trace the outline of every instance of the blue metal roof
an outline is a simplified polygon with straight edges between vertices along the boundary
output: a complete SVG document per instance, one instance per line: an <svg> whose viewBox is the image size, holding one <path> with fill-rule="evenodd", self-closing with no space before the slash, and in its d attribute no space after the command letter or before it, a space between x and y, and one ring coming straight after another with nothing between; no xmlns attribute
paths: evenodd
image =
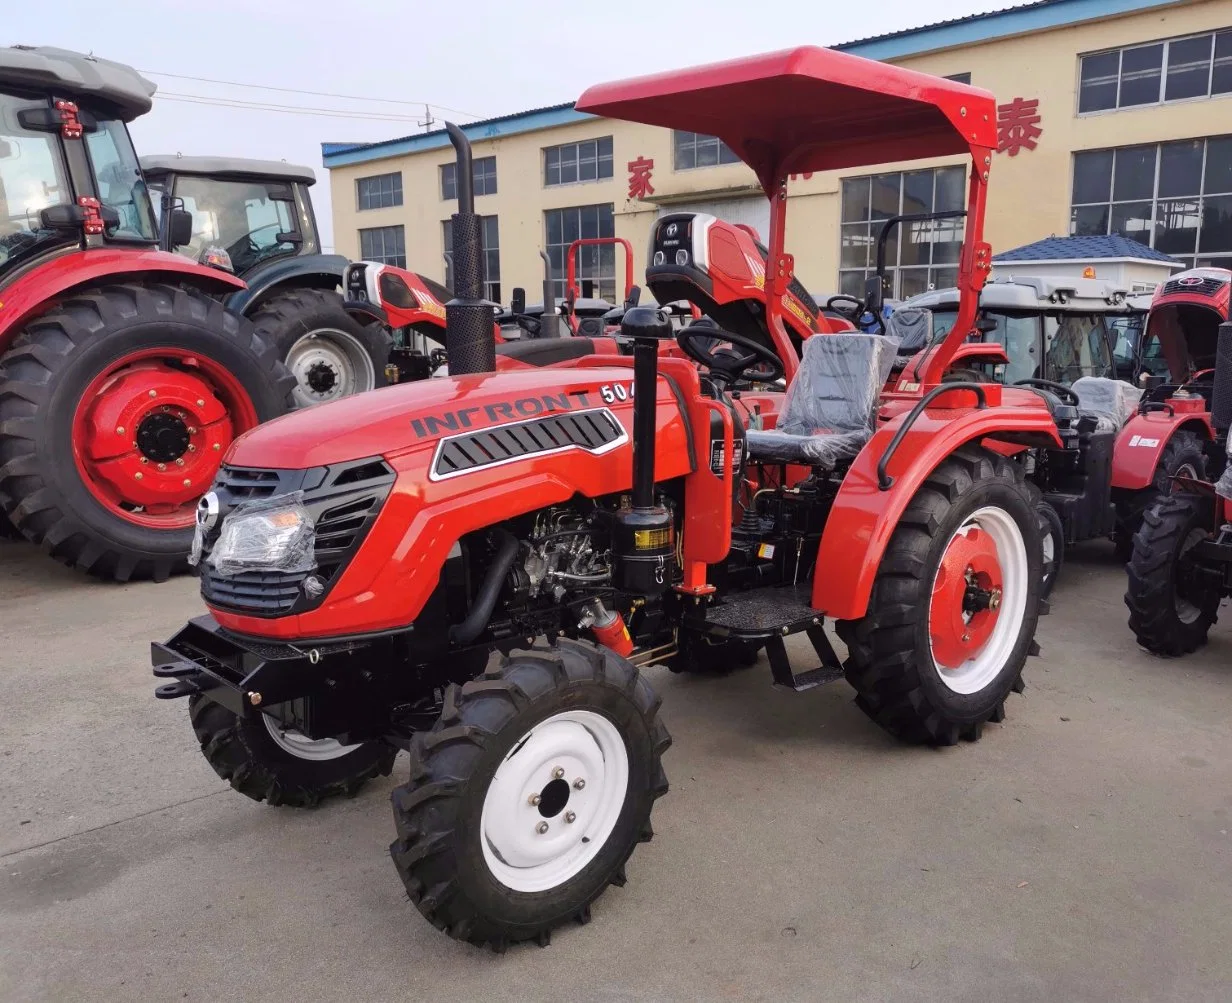
<svg viewBox="0 0 1232 1003"><path fill-rule="evenodd" d="M861 39L832 46L840 51L878 60L898 59L921 53L976 44L990 40L1051 29L1092 20L1176 5L1186 0L1037 0L1025 4ZM322 157L326 169L448 146L448 138L443 129L389 140L363 144L322 142ZM587 120L592 117L578 112L568 103L495 117L466 124L462 127L471 140L511 135Z"/></svg>
<svg viewBox="0 0 1232 1003"><path fill-rule="evenodd" d="M1181 265L1179 260L1165 253L1119 235L1051 237L994 255L993 264L1005 263L1083 260L1132 259L1164 262Z"/></svg>

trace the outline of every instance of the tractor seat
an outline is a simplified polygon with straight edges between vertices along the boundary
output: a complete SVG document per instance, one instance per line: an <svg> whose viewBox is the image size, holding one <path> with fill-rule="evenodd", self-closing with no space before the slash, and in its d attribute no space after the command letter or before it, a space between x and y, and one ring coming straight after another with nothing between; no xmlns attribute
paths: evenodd
<svg viewBox="0 0 1232 1003"><path fill-rule="evenodd" d="M1124 381L1099 377L1081 377L1072 383L1071 388L1079 399L1079 415L1096 419L1096 431L1118 432L1136 412L1143 391Z"/></svg>
<svg viewBox="0 0 1232 1003"><path fill-rule="evenodd" d="M897 353L902 363L928 346L932 339L933 329L933 318L932 311L926 308L908 307L899 307L885 320L886 335L899 341Z"/></svg>
<svg viewBox="0 0 1232 1003"><path fill-rule="evenodd" d="M854 457L873 434L875 418L881 392L892 368L898 346L898 340L881 335L845 333L813 336L805 341L799 370L786 391L783 409L775 431L750 430L746 434L747 453L753 462L795 463L831 469L841 460Z"/></svg>

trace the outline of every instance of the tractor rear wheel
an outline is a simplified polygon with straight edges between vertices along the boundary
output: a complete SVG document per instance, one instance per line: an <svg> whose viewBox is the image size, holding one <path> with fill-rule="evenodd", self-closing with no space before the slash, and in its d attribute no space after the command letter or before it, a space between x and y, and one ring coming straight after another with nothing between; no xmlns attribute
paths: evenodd
<svg viewBox="0 0 1232 1003"><path fill-rule="evenodd" d="M71 295L26 325L0 363L0 489L9 517L22 534L64 563L97 576L123 581L141 578L163 580L183 566L191 545L196 502L211 484L226 449L237 435L285 411L292 380L270 345L241 318L228 314L219 302L193 290L163 285L123 284Z"/></svg>
<svg viewBox="0 0 1232 1003"><path fill-rule="evenodd" d="M286 727L267 713L244 719L200 694L189 698L190 720L205 757L216 773L237 791L254 800L276 806L310 808L333 796L353 797L369 779L390 774L398 750L394 746L377 741L345 746L332 739L314 740Z"/></svg>
<svg viewBox="0 0 1232 1003"><path fill-rule="evenodd" d="M363 325L347 313L338 293L310 288L288 288L263 301L249 316L260 333L269 339L296 379L294 402L297 408L328 402L386 385L385 367L389 361L391 340L380 324Z"/></svg>
<svg viewBox="0 0 1232 1003"><path fill-rule="evenodd" d="M448 688L440 718L430 731L416 734L411 748L411 780L391 797L398 833L390 853L412 901L431 923L454 938L502 950L510 943L532 939L545 946L553 928L570 921L588 922L591 904L611 884L625 884L625 864L638 843L651 839L650 816L654 801L668 790L660 759L671 740L658 717L659 699L632 664L607 649L563 639L555 647L513 652L472 682Z"/></svg>
<svg viewBox="0 0 1232 1003"><path fill-rule="evenodd" d="M985 721L1003 721L1005 700L1011 692L1023 690L1022 669L1032 646L1040 606L1041 552L1037 515L1017 464L980 447L964 446L931 473L909 503L892 536L876 576L867 615L859 621L839 621L838 632L850 650L845 675L857 692L857 705L891 734L907 741L943 745L979 738Z"/></svg>
<svg viewBox="0 0 1232 1003"><path fill-rule="evenodd" d="M1116 555L1119 560L1128 562L1134 550L1134 538L1142 522L1144 512L1159 499L1172 493L1173 477L1179 475L1201 480L1205 479L1206 459L1202 439L1192 431L1181 429L1174 433L1161 454L1151 485L1138 491L1121 493L1116 502L1117 520L1115 534Z"/></svg>
<svg viewBox="0 0 1232 1003"><path fill-rule="evenodd" d="M1171 658L1190 653L1206 643L1210 628L1216 621L1223 590L1217 585L1208 584L1200 577L1198 568L1189 553L1195 545L1214 534L1214 504L1210 498L1184 493L1164 497L1144 513L1128 566L1128 588L1124 598L1130 612L1129 625L1140 645L1154 654Z"/></svg>

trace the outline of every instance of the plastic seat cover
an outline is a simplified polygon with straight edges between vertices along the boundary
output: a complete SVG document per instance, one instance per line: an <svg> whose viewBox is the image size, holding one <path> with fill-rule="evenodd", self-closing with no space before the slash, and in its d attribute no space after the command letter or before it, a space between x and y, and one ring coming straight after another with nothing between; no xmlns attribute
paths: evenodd
<svg viewBox="0 0 1232 1003"><path fill-rule="evenodd" d="M748 454L753 461L795 463L831 468L841 460L854 457L871 437L880 393L890 374L898 347L898 340L882 335L849 333L814 336L805 341L800 368L786 392L783 410L776 430L746 432Z"/></svg>
<svg viewBox="0 0 1232 1003"><path fill-rule="evenodd" d="M1137 411L1143 390L1127 382L1103 377L1080 377L1070 387L1079 398L1079 415L1096 418L1098 431L1119 431Z"/></svg>

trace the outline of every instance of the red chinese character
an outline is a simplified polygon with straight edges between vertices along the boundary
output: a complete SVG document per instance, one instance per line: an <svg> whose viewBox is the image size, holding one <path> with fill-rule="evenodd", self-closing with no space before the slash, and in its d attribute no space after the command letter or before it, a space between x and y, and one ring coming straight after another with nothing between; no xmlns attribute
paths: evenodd
<svg viewBox="0 0 1232 1003"><path fill-rule="evenodd" d="M789 175L789 180L793 181L799 178L805 180L812 179L814 172L808 171L801 174L793 173Z"/></svg>
<svg viewBox="0 0 1232 1003"><path fill-rule="evenodd" d="M1022 148L1033 150L1037 147L1036 140L1043 134L1040 127L1041 118L1038 112L1039 100L1027 101L1021 98L1014 98L1011 103L998 106L998 152L1006 152L1011 156L1016 156Z"/></svg>
<svg viewBox="0 0 1232 1003"><path fill-rule="evenodd" d="M654 164L653 159L648 159L640 156L635 160L627 163L627 168L629 172L628 189L628 198L633 199L644 199L648 194L652 195L655 191L651 183L652 171Z"/></svg>

